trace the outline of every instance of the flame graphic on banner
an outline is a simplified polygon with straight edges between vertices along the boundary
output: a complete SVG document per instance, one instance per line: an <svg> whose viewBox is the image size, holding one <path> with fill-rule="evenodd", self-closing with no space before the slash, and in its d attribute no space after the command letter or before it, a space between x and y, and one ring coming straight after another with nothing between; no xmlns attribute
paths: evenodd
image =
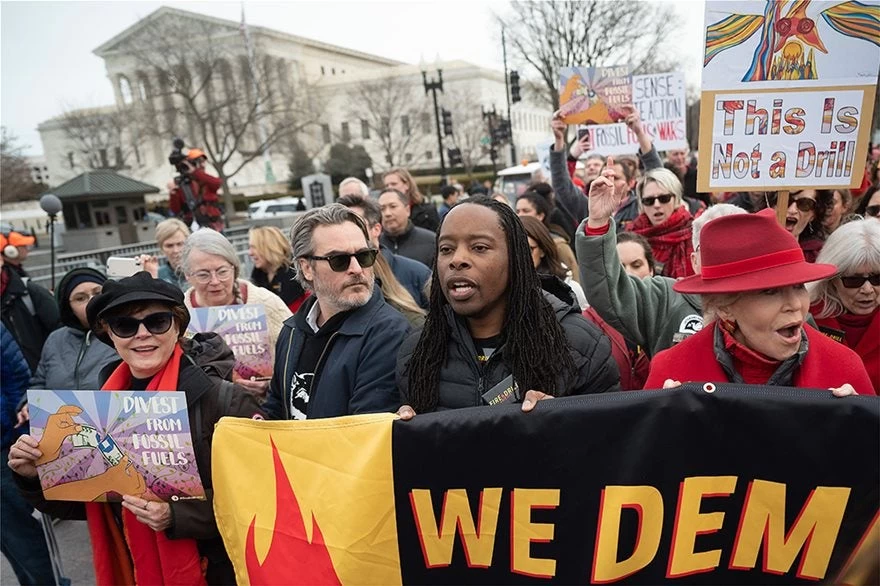
<svg viewBox="0 0 880 586"><path fill-rule="evenodd" d="M308 541L301 510L275 444L271 439L276 485L276 513L271 544L264 560L260 564L255 547L255 529L256 515L252 520L247 533L245 555L249 580L252 585L265 584L301 584L305 585L332 584L338 585L340 582L314 515L310 515L312 523L312 542Z"/></svg>

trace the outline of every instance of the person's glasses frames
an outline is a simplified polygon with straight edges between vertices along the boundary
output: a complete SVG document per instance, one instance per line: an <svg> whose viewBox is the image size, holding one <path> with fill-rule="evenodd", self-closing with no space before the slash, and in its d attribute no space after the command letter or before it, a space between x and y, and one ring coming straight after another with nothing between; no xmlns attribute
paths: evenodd
<svg viewBox="0 0 880 586"><path fill-rule="evenodd" d="M84 292L79 293L75 295L70 298L70 304L82 304L86 303L92 299L92 298L101 294L101 289L99 288L94 291L90 293Z"/></svg>
<svg viewBox="0 0 880 586"><path fill-rule="evenodd" d="M169 331L173 321L173 313L167 312L156 312L148 315L140 319L132 317L124 316L110 317L105 320L113 333L120 338L130 338L136 335L142 323L150 333L154 335L160 335Z"/></svg>
<svg viewBox="0 0 880 586"><path fill-rule="evenodd" d="M873 273L868 275L856 275L845 277L840 277L842 283L844 287L850 289L861 288L866 280L873 286L880 286L880 273Z"/></svg>
<svg viewBox="0 0 880 586"><path fill-rule="evenodd" d="M196 271L190 275L195 281L202 284L206 284L211 282L213 276L216 276L217 280L223 282L228 281L234 275L234 271L233 267L224 267L214 270L204 270Z"/></svg>
<svg viewBox="0 0 880 586"><path fill-rule="evenodd" d="M303 257L310 260L320 260L327 261L331 269L335 272L345 272L349 268L352 256L362 268L367 268L372 267L377 257L378 251L374 249L365 249L352 254L344 253L322 256L310 255Z"/></svg>
<svg viewBox="0 0 880 586"><path fill-rule="evenodd" d="M876 217L880 216L880 204L876 205L871 205L867 206L865 211L868 216Z"/></svg>
<svg viewBox="0 0 880 586"><path fill-rule="evenodd" d="M661 204L668 204L675 196L671 194L663 194L657 196L649 197L645 197L641 199L642 205L645 207L649 207L653 206L656 200L659 200Z"/></svg>
<svg viewBox="0 0 880 586"><path fill-rule="evenodd" d="M799 211L806 212L814 210L816 207L816 200L809 197L804 197L796 199L792 199L790 203L794 203Z"/></svg>

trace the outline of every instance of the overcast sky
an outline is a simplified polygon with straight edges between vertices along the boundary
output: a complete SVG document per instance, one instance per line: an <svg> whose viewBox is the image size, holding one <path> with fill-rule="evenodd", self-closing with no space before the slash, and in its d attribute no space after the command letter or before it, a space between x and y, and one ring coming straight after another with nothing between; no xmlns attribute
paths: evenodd
<svg viewBox="0 0 880 586"><path fill-rule="evenodd" d="M36 125L68 109L112 104L115 98L102 61L91 51L164 4L239 22L241 2L190 1L186 2L25 2L1 1L0 6L0 122L18 136L28 155L43 153ZM328 1L245 2L248 24L263 26L415 64L423 56L430 62L438 55L444 60L461 59L484 66L501 69L500 35L492 13L504 13L508 5L502 1L468 0L376 2L367 0L342 2ZM676 36L675 44L686 61L687 82L696 85L701 53L702 0L680 0L672 3L682 19L682 36Z"/></svg>

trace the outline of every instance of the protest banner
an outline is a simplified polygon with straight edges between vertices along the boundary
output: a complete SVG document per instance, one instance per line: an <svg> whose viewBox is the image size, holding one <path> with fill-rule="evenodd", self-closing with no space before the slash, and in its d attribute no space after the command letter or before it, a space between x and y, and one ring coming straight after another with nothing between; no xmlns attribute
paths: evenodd
<svg viewBox="0 0 880 586"><path fill-rule="evenodd" d="M620 121L625 117L618 109L621 105L631 103L632 99L632 73L629 64L611 67L565 67L560 70L560 111L565 122L570 125L579 124L608 124Z"/></svg>
<svg viewBox="0 0 880 586"><path fill-rule="evenodd" d="M271 377L273 370L273 349L270 342L265 306L259 304L220 306L190 309L191 320L187 330L188 337L200 332L214 332L220 334L235 356L236 360L234 369L239 377L249 380L263 380Z"/></svg>
<svg viewBox="0 0 880 586"><path fill-rule="evenodd" d="M123 494L136 495L148 500L204 499L205 495L194 454L185 392L167 392L77 390L28 390L31 435L37 439L44 455L36 464L44 496L47 500L90 501L120 501Z"/></svg>
<svg viewBox="0 0 880 586"><path fill-rule="evenodd" d="M870 545L870 532L878 530L880 455L880 399L873 397L834 398L829 391L719 384L712 393L692 383L672 390L605 394L541 401L532 413L523 413L517 404L420 414L406 423L390 413L296 422L255 422L222 418L213 437L214 506L216 519L239 584L409 584L614 583L653 584L680 581L691 583L785 584L821 581L856 584L847 573L848 561Z"/></svg>
<svg viewBox="0 0 880 586"><path fill-rule="evenodd" d="M880 2L799 0L791 2L749 0L706 2L706 38L700 116L698 191L794 190L808 188L846 188L859 186L864 173L880 59Z"/></svg>
<svg viewBox="0 0 880 586"><path fill-rule="evenodd" d="M686 121L686 102L684 77L681 72L670 72L666 73L633 76L632 89L632 102L639 114L645 131L651 138L655 148L659 151L688 148ZM592 147L591 151L604 155L636 155L639 150L639 143L634 133L622 122L611 125L592 125L587 127L590 133Z"/></svg>

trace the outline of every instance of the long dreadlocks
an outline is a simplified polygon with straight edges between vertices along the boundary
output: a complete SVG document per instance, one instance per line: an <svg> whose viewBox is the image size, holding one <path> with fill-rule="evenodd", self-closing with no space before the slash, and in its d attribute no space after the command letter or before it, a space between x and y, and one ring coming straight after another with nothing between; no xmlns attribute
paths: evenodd
<svg viewBox="0 0 880 586"><path fill-rule="evenodd" d="M565 395L567 382L574 376L574 366L566 336L550 304L544 299L539 279L532 263L527 235L519 219L509 206L484 196L477 196L463 201L456 206L479 205L489 208L498 216L499 225L505 234L508 252L507 311L502 329L505 338L501 357L511 369L521 390L536 389L552 395ZM451 328L445 314L448 303L444 295L437 271L437 257L435 256L430 294L429 310L422 332L406 369L409 380L408 400L417 413L434 411L439 398L439 373L446 360ZM438 241L442 230L442 223L436 234Z"/></svg>

